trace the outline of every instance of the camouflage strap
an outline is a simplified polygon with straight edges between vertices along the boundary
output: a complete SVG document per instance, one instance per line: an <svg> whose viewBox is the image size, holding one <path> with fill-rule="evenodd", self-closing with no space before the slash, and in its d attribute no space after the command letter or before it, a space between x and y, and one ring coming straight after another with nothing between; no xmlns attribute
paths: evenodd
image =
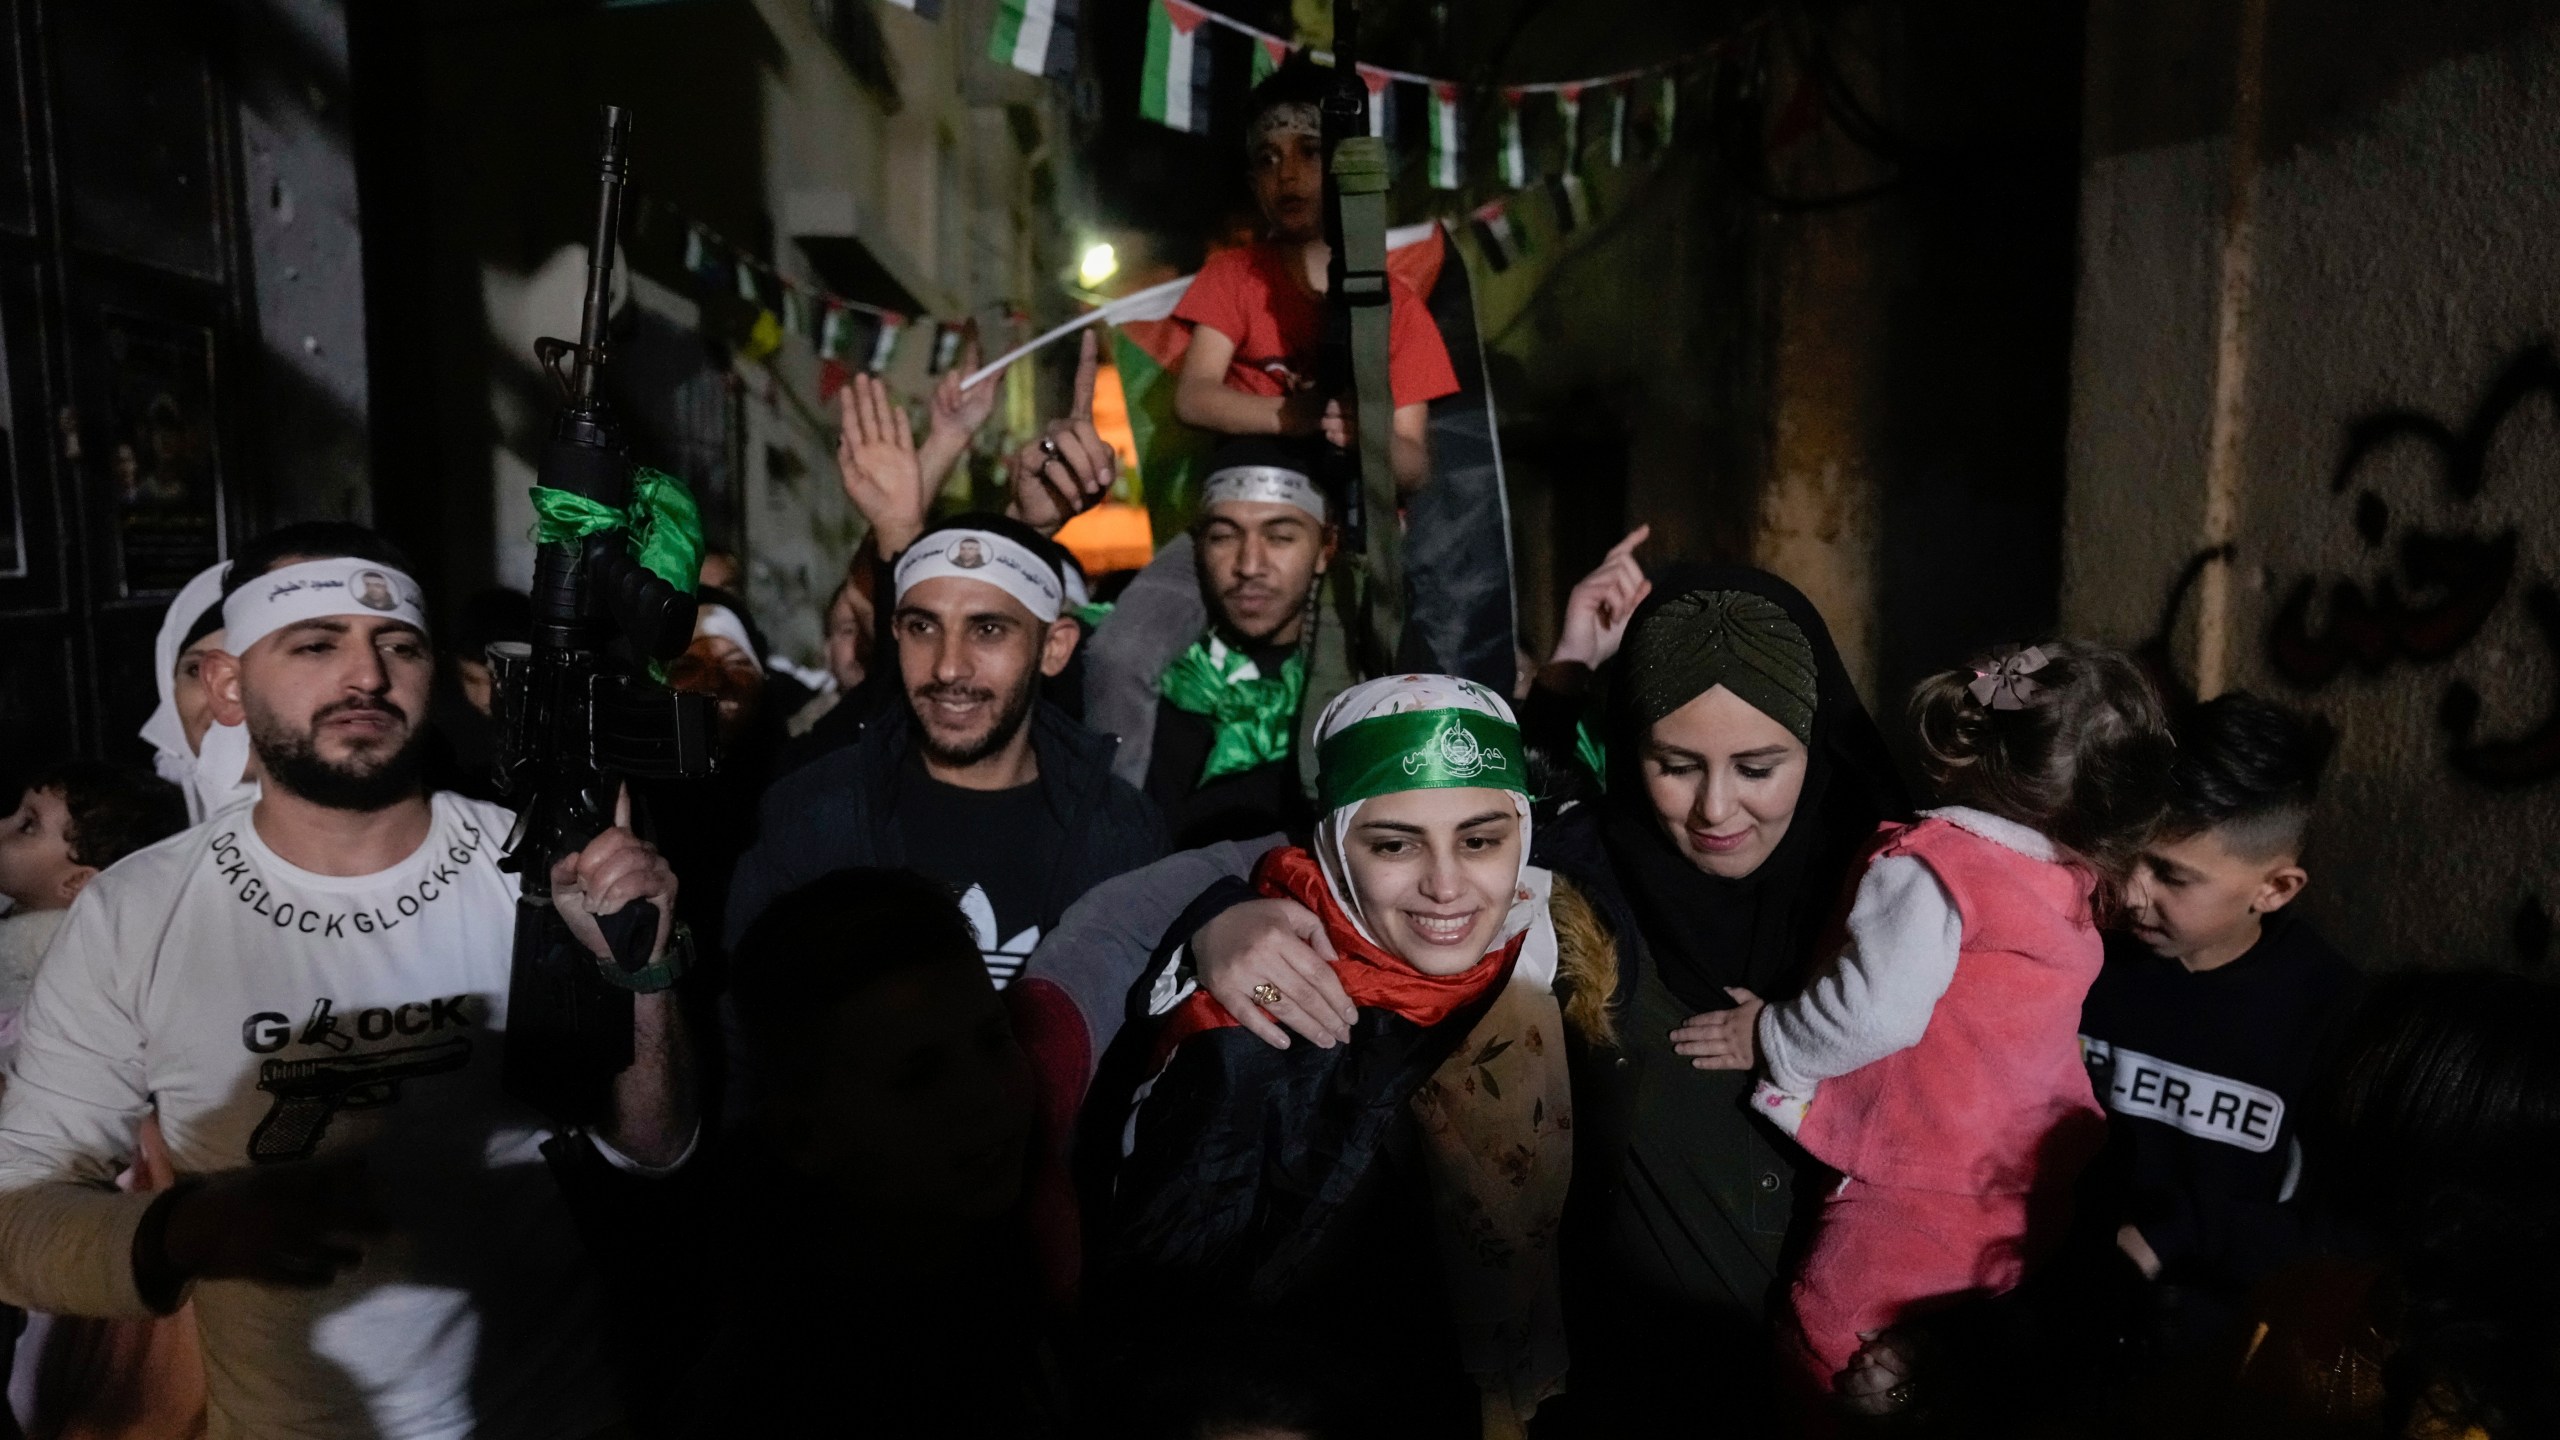
<svg viewBox="0 0 2560 1440"><path fill-rule="evenodd" d="M1393 465L1393 401L1390 380L1390 331L1392 318L1385 248L1388 154L1383 142L1369 135L1344 138L1334 148L1331 167L1339 205L1343 253L1342 299L1350 313L1353 371L1352 408L1357 420L1359 465L1366 512L1366 551L1359 564L1347 568L1358 593L1359 630L1352 644L1363 671L1374 676L1393 668L1404 626L1405 592L1397 488Z"/></svg>

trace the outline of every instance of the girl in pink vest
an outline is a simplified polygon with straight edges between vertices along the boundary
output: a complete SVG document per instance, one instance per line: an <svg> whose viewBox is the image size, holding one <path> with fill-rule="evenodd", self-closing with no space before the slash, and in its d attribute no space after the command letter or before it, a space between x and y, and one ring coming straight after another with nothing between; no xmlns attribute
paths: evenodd
<svg viewBox="0 0 2560 1440"><path fill-rule="evenodd" d="M1867 1338L1917 1312L2013 1288L2030 1259L2067 1221L2068 1189L2104 1139L2104 1117L2084 1072L2076 1040L2081 1003L2102 962L2093 909L2101 881L2124 868L2155 815L2172 747L2162 709L2143 672L2117 651L2054 641L1924 680L1913 700L1925 770L1946 806L1881 830L1846 919L1846 944L1794 1000L1763 1007L1755 1000L1688 1025L1680 1047L1706 1069L1766 1065L1752 1105L1843 1178L1821 1209L1792 1287L1780 1347L1801 1389L1825 1395Z"/></svg>

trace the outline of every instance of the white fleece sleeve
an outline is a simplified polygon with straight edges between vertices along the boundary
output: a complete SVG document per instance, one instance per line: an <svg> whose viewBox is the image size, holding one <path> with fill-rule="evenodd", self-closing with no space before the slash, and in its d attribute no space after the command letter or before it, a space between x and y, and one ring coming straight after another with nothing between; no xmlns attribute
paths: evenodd
<svg viewBox="0 0 2560 1440"><path fill-rule="evenodd" d="M1955 972L1961 941L1961 918L1941 880L1917 857L1896 855L1873 862L1861 880L1847 920L1848 944L1795 999L1765 1008L1757 1024L1757 1043L1774 1090L1807 1103L1820 1081L1849 1073L1917 1043Z"/></svg>
<svg viewBox="0 0 2560 1440"><path fill-rule="evenodd" d="M152 1312L136 1289L131 1257L134 1232L154 1196L118 1192L113 1179L135 1150L138 1125L150 1107L140 1018L142 958L125 955L98 882L76 900L45 960L23 1019L22 1038L0 1104L0 1299L31 1309L85 1316L141 1316Z"/></svg>

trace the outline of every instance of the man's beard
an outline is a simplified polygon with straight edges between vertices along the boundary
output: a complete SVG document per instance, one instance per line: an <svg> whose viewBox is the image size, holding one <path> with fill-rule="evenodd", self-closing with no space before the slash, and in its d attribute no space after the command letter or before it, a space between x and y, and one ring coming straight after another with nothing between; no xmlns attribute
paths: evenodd
<svg viewBox="0 0 2560 1440"><path fill-rule="evenodd" d="M1257 630L1247 628L1236 621L1226 602L1227 593L1216 589L1204 561L1194 564L1200 591L1217 626L1231 638L1255 645L1266 645L1303 618L1321 575L1312 578L1297 604L1281 608L1273 619Z"/></svg>
<svg viewBox="0 0 2560 1440"><path fill-rule="evenodd" d="M345 764L321 757L315 739L321 722L350 709L378 709L406 722L406 711L386 700L333 702L315 714L309 727L298 733L287 729L274 715L251 705L247 717L252 745L267 782L315 805L348 812L375 813L413 797L420 788L426 738L424 728L412 729L396 748Z"/></svg>
<svg viewBox="0 0 2560 1440"><path fill-rule="evenodd" d="M993 691L936 682L910 693L910 705L915 714L921 744L927 757L946 768L961 769L980 763L1006 748L1027 723L1036 695L1036 671L1003 704L994 723L982 738L952 749L939 742L932 727L923 720L924 709L937 695L963 699L993 698Z"/></svg>

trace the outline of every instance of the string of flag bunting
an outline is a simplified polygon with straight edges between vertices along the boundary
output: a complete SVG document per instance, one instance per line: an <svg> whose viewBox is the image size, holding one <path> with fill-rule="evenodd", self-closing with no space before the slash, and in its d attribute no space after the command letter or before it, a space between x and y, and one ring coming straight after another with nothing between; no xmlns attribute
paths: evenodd
<svg viewBox="0 0 2560 1440"><path fill-rule="evenodd" d="M700 286L730 290L757 312L745 348L754 353L771 353L785 333L807 340L821 358L874 373L887 369L909 334L930 334L932 347L927 363L928 373L938 375L956 362L974 322L912 315L831 292L821 286L789 276L707 224L682 213L653 195L637 196L645 216L681 229L684 239L682 267ZM929 17L939 10L937 0L914 0L912 7ZM1028 316L1017 312L1012 318L1026 324Z"/></svg>
<svg viewBox="0 0 2560 1440"><path fill-rule="evenodd" d="M1472 209L1465 218L1489 266L1504 271L1526 253L1527 234L1510 212L1511 202L1532 186L1522 112L1533 96L1552 102L1565 163L1535 186L1548 193L1559 229L1569 234L1591 223L1591 194L1581 174L1584 101L1598 100L1606 129L1601 148L1612 168L1625 165L1635 99L1649 92L1651 145L1665 148L1675 133L1681 77L1718 57L1765 22L1756 20L1705 48L1660 64L1586 78L1497 86L1496 174L1506 193ZM757 312L745 349L769 355L785 333L803 338L826 360L876 373L888 368L909 334L932 335L928 372L938 375L955 363L974 322L905 314L784 275L770 262L652 196L642 195L643 209L683 230L685 271L707 288L730 288ZM1138 106L1144 118L1190 134L1210 128L1213 79L1211 26L1247 39L1248 84L1259 84L1303 46L1187 0L1151 0ZM1363 63L1356 68L1368 90L1370 133L1385 140L1397 138L1398 88L1418 90L1424 106L1427 184L1439 192L1464 189L1462 101L1470 87L1448 78ZM1083 0L998 0L986 51L991 60L1031 75L1070 81L1076 73L1076 29ZM940 19L944 0L886 0L927 20ZM1008 315L1020 330L1029 318L1017 308ZM1334 63L1328 51L1308 51L1319 64Z"/></svg>

